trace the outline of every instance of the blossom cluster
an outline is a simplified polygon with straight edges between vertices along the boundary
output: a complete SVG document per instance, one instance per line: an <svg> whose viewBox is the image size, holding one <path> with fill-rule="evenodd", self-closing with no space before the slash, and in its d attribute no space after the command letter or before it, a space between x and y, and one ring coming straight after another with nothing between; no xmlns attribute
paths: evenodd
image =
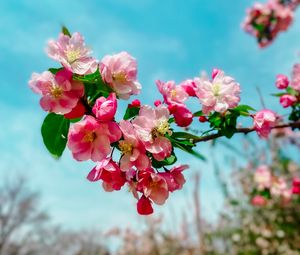
<svg viewBox="0 0 300 255"><path fill-rule="evenodd" d="M91 160L97 164L86 177L91 182L101 181L105 190L110 191L119 190L126 184L137 201L137 209L140 214L151 214L153 210L152 203L163 205L171 192L181 189L185 181L182 172L189 167L185 165L173 166L177 160L175 147L203 159L201 154L195 151L193 147L207 135L213 135L231 137L238 131L237 120L240 116L253 117L253 126L250 130L255 130L261 138L266 138L278 122L280 118L276 113L268 109L264 109L255 113L249 113L255 110L249 106L239 104L241 91L239 83L219 69L213 69L211 77L201 76L185 80L177 85L175 81L155 81L163 100L156 100L153 106L143 105L137 98L129 103L123 118L119 121L116 120L119 99L128 100L131 96L138 95L142 89L137 77L137 62L131 55L125 52L105 56L99 61L91 55L91 51L85 44L84 39L78 32L71 34L64 28L58 39L49 41L47 51L49 57L60 63L61 67L53 68L41 73L33 73L29 85L32 90L41 96L40 103L42 109L49 113L42 126L42 136L47 149L54 155L58 157L62 155L63 150L67 146L70 150L74 159L78 161ZM211 128L200 136L188 132L178 131L179 127L187 130L195 118L199 118L198 124L208 122L202 127ZM188 99L195 100L199 105L199 111L192 113L187 104ZM298 86L298 68L295 72L291 86ZM281 87L288 83L284 77L278 77L277 84Z"/></svg>
<svg viewBox="0 0 300 255"><path fill-rule="evenodd" d="M260 47L265 47L271 44L280 32L286 31L292 23L294 18L294 11L299 4L300 4L300 0L269 0L265 3L255 3L254 6L247 10L247 15L243 23L243 27L245 31L254 36L257 40Z"/></svg>
<svg viewBox="0 0 300 255"><path fill-rule="evenodd" d="M286 203L292 199L292 195L300 195L300 180L297 176L293 177L290 187L287 181L284 177L274 175L271 168L266 165L261 165L256 168L253 178L255 186L254 194L252 198L251 203L256 206L265 206L268 202L268 200L273 199L280 198Z"/></svg>

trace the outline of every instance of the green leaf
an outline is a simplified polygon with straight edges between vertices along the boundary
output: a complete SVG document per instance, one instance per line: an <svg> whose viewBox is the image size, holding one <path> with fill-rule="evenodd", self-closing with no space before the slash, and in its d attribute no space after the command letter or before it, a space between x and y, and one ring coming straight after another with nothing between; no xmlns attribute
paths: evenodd
<svg viewBox="0 0 300 255"><path fill-rule="evenodd" d="M286 90L288 94L295 96L298 95L298 92L292 88L290 87L289 86Z"/></svg>
<svg viewBox="0 0 300 255"><path fill-rule="evenodd" d="M197 158L201 160L206 161L205 157L201 154L192 149L191 146L185 145L178 143L172 143L174 147L176 147L184 151L189 153Z"/></svg>
<svg viewBox="0 0 300 255"><path fill-rule="evenodd" d="M62 115L58 115L54 113L49 113L46 117L42 125L41 130L43 141L46 147L51 154L55 157L59 158L62 154L66 146L68 133L70 122L68 119L64 118L64 116Z"/></svg>
<svg viewBox="0 0 300 255"><path fill-rule="evenodd" d="M177 160L177 158L175 154L172 154L171 156L167 158L162 161L158 161L153 158L152 159L152 166L155 168L160 168L164 166L168 166L174 164Z"/></svg>
<svg viewBox="0 0 300 255"><path fill-rule="evenodd" d="M55 74L64 68L49 68L48 71L49 71L53 74Z"/></svg>
<svg viewBox="0 0 300 255"><path fill-rule="evenodd" d="M174 138L178 138L193 139L199 139L199 136L194 135L186 132L173 132L171 137Z"/></svg>
<svg viewBox="0 0 300 255"><path fill-rule="evenodd" d="M124 115L123 119L126 120L130 119L138 115L140 108L138 107L127 107L126 111Z"/></svg>
<svg viewBox="0 0 300 255"><path fill-rule="evenodd" d="M284 95L286 95L286 93L274 93L270 95L277 97L280 97Z"/></svg>
<svg viewBox="0 0 300 255"><path fill-rule="evenodd" d="M63 25L61 30L63 34L68 36L71 37L72 36L68 29L64 26Z"/></svg>
<svg viewBox="0 0 300 255"><path fill-rule="evenodd" d="M198 111L193 114L194 117L198 117L203 116L203 114L202 110Z"/></svg>

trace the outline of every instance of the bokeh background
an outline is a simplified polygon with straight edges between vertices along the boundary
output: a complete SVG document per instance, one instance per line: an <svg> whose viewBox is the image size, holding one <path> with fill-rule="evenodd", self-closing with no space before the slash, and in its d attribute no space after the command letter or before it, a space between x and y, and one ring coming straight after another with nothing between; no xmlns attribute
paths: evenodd
<svg viewBox="0 0 300 255"><path fill-rule="evenodd" d="M91 227L105 230L117 226L139 229L141 218L137 216L135 201L126 189L119 192L105 193L97 183L88 183L86 176L94 163L79 163L73 160L67 149L60 160L53 159L43 145L40 133L40 127L46 114L39 106L39 97L31 92L27 84L33 71L40 72L59 65L47 57L45 50L48 39L57 37L62 25L67 26L71 32L79 31L84 35L87 44L92 47L95 57L100 59L105 55L126 50L138 60L139 80L143 86L142 94L138 97L143 103L151 104L160 97L155 87L155 80L173 80L177 82L197 76L203 69L209 73L214 67L220 68L241 83L243 103L261 108L257 87L264 96L266 106L276 110L280 109L276 98L269 96L274 90L275 77L277 73L289 74L293 63L297 61L300 42L300 16L297 12L296 21L288 32L279 36L275 43L266 49L260 50L254 40L242 31L241 26L247 7L252 6L252 1L240 0L188 0L184 1L134 0L88 0L84 1L68 0L46 0L42 1L28 0L1 0L0 5L0 117L0 177L23 175L29 179L30 186L42 194L42 206L51 216L52 220L66 228L77 229L84 227ZM189 196L195 172L201 172L201 180L200 191L203 216L209 221L214 221L223 205L220 189L213 173L212 159L221 164L223 173L230 171L230 167L225 158L226 148L212 150L208 144L203 144L197 147L208 158L208 162L200 162L188 155L180 154L179 163L190 163L190 168L186 173L188 181L183 190L173 194L163 207L155 207L156 215L164 214L166 218L165 225L171 229L180 216L182 211L188 209L190 205ZM127 102L119 107L120 113L126 105ZM234 139L233 143L237 145L239 140Z"/></svg>

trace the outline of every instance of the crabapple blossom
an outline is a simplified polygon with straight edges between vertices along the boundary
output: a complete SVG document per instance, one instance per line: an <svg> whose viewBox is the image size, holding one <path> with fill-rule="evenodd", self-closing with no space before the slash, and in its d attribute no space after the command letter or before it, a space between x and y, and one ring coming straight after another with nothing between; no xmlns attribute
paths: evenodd
<svg viewBox="0 0 300 255"><path fill-rule="evenodd" d="M145 146L146 150L153 154L154 158L159 161L163 160L171 155L172 149L172 145L169 139L164 136L167 135L171 135L169 120L169 113L168 109L164 105L160 105L154 109L147 105L143 105L140 109L139 114L132 122L140 139L142 140Z"/></svg>
<svg viewBox="0 0 300 255"><path fill-rule="evenodd" d="M81 101L78 101L77 105L72 109L72 111L66 114L64 114L64 117L68 119L72 119L81 118L86 112L86 108Z"/></svg>
<svg viewBox="0 0 300 255"><path fill-rule="evenodd" d="M270 132L272 128L272 127L276 125L277 116L276 113L270 110L266 109L259 111L255 114L253 119L254 121L254 126L255 130L261 138L268 138Z"/></svg>
<svg viewBox="0 0 300 255"><path fill-rule="evenodd" d="M214 77L212 81L204 79L201 80L197 90L196 94L200 101L202 105L202 110L204 114L208 114L212 111L223 113L228 109L235 108L238 104L240 100L240 85L231 77L225 75L223 71L219 70Z"/></svg>
<svg viewBox="0 0 300 255"><path fill-rule="evenodd" d="M96 117L100 122L105 122L112 121L114 118L117 108L117 101L115 93L110 93L110 95L106 98L102 96L97 99L92 109L92 110Z"/></svg>
<svg viewBox="0 0 300 255"><path fill-rule="evenodd" d="M57 41L51 40L49 41L47 50L48 56L56 61L60 62L65 68L69 70L73 73L81 75L93 73L97 70L98 66L96 59L90 56L92 52L86 46L83 38L79 32L74 32L71 37L60 32L60 34Z"/></svg>
<svg viewBox="0 0 300 255"><path fill-rule="evenodd" d="M276 81L276 87L279 89L285 89L287 88L289 84L289 80L287 76L280 74L278 76L277 74Z"/></svg>
<svg viewBox="0 0 300 255"><path fill-rule="evenodd" d="M139 172L137 188L138 191L143 193L144 196L150 199L155 203L159 205L160 205L164 204L169 195L168 186L166 180L161 176L153 171L153 169L146 169L148 170Z"/></svg>
<svg viewBox="0 0 300 255"><path fill-rule="evenodd" d="M100 72L102 77L104 81L110 85L120 99L128 99L132 95L136 95L140 93L141 87L140 83L137 80L137 67L136 60L130 55L126 52L122 52L114 55L107 55L101 60L100 67Z"/></svg>
<svg viewBox="0 0 300 255"><path fill-rule="evenodd" d="M272 176L269 167L265 165L260 165L256 170L254 176L254 180L256 184L258 189L260 190L264 190L266 188L270 188L272 181Z"/></svg>
<svg viewBox="0 0 300 255"><path fill-rule="evenodd" d="M112 122L100 123L98 120L91 116L87 116L82 120L72 125L70 128L68 136L68 146L72 153L74 158L79 161L82 161L90 159L94 161L100 161L104 159L111 151L110 144L117 141L121 138L122 134L120 129L116 122Z"/></svg>
<svg viewBox="0 0 300 255"><path fill-rule="evenodd" d="M186 170L188 167L188 165L181 165L173 167L169 172L159 173L160 176L164 178L168 186L168 191L172 192L176 190L180 190L185 182L185 179L182 173L182 171Z"/></svg>
<svg viewBox="0 0 300 255"><path fill-rule="evenodd" d="M186 127L190 125L192 123L193 119L193 115L189 109L184 105L174 105L172 109L173 114L175 119L175 123L179 126L182 127Z"/></svg>
<svg viewBox="0 0 300 255"><path fill-rule="evenodd" d="M94 182L100 180L104 181L103 182L103 186L106 191L120 190L123 185L124 185L126 181L124 173L122 173L118 165L110 157L102 160L97 164L97 166L92 169L88 175L87 178L89 181Z"/></svg>
<svg viewBox="0 0 300 255"><path fill-rule="evenodd" d="M292 75L291 87L295 90L299 92L300 92L300 64L295 64L293 68Z"/></svg>
<svg viewBox="0 0 300 255"><path fill-rule="evenodd" d="M149 158L146 154L146 150L143 143L140 140L131 122L130 121L122 120L119 125L123 135L124 140L120 140L118 145L121 151L122 155L120 161L120 167L122 171L126 171L130 170L134 166L140 170L144 170L150 167L151 163Z"/></svg>
<svg viewBox="0 0 300 255"><path fill-rule="evenodd" d="M71 112L72 110L77 104L80 98L84 93L84 87L81 82L72 80L72 74L64 68L55 74L55 75L48 71L46 71L40 74L34 72L29 83L30 88L36 93L41 95L40 104L42 108L46 111L52 112L60 114L65 114Z"/></svg>
<svg viewBox="0 0 300 255"><path fill-rule="evenodd" d="M292 95L286 94L287 95L282 95L280 98L280 104L285 108L292 106L296 101L297 103L297 99L296 97Z"/></svg>
<svg viewBox="0 0 300 255"><path fill-rule="evenodd" d="M165 82L165 83L158 80L157 82L156 80L156 84L159 91L163 96L164 100L165 103L169 105L179 104L183 104L188 98L189 95L186 92L182 86L176 85L174 81L169 81Z"/></svg>
<svg viewBox="0 0 300 255"><path fill-rule="evenodd" d="M251 204L255 206L265 206L267 203L267 201L265 197L260 195L258 195L254 196L251 200Z"/></svg>

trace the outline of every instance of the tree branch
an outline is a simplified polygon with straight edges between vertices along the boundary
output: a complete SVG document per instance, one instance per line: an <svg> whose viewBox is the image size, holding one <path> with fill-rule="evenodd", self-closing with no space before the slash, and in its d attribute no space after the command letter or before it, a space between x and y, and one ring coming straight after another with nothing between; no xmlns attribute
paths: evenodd
<svg viewBox="0 0 300 255"><path fill-rule="evenodd" d="M193 139L194 144L195 143L207 141L216 139L217 138L225 136L219 133L215 133L217 134L206 135L208 136L199 137L198 139ZM295 128L300 128L300 121L298 121L296 122L285 123L283 124L277 125L271 128L272 129L279 129L288 127ZM252 132L256 130L252 127L250 128L237 128L235 132L236 133L240 133L247 134Z"/></svg>

